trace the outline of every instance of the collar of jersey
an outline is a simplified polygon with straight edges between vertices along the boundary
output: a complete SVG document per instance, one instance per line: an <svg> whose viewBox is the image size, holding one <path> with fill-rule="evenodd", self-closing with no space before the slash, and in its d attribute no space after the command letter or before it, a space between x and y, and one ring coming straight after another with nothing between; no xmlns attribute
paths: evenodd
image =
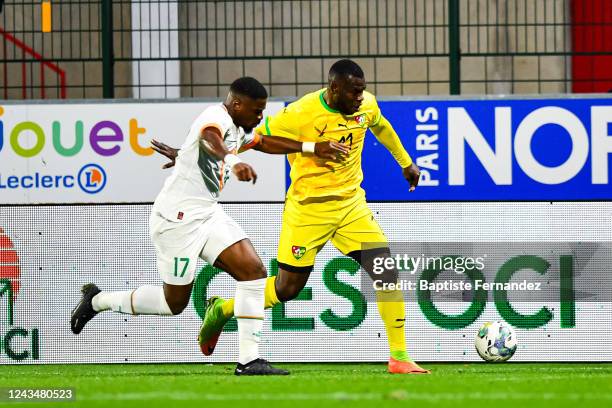
<svg viewBox="0 0 612 408"><path fill-rule="evenodd" d="M325 89L320 92L319 97L320 101L324 108L330 112L335 113L340 113L340 111L332 109L333 108L329 107L325 100L323 94L324 96Z"/></svg>

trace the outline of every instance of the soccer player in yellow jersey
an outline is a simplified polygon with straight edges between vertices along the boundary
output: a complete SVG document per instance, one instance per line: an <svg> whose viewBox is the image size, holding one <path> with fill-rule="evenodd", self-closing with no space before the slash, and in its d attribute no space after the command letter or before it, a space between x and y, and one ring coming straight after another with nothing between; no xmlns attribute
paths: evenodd
<svg viewBox="0 0 612 408"><path fill-rule="evenodd" d="M366 85L363 70L354 62L346 59L335 62L330 69L328 87L306 95L292 103L273 117L267 117L256 131L263 135L273 135L313 144L322 141L336 141L350 146L350 153L343 162L318 158L312 153L294 153L289 155L291 184L287 193L277 259L279 267L278 277L268 277L265 302L266 308L295 298L304 287L313 268L317 254L329 240L344 254L354 258L367 272L372 271L373 257L389 254L387 240L367 205L364 191L360 186L363 179L361 160L366 132L369 128L377 138L393 154L413 192L419 181L419 169L412 161L389 122L384 118L373 95L365 91ZM390 350L389 373L429 373L411 360L406 349L404 325L405 306L400 292L379 290L377 294L378 310L385 324ZM222 326L233 314L233 300L224 300L218 297L211 299L200 335L200 344L205 355L212 353Z"/></svg>
<svg viewBox="0 0 612 408"><path fill-rule="evenodd" d="M416 188L419 178L419 169L412 161L389 122L384 118L373 95L365 91L366 85L363 71L355 62L346 59L335 62L330 69L328 87L304 96L273 117L269 117L255 130L264 137L274 135L305 142L303 152L289 154L291 184L287 193L277 259L279 268L278 276L268 278L265 290L265 308L294 299L304 287L313 268L317 254L329 240L344 254L353 258L372 276L374 257L390 255L387 240L367 205L364 191L360 186L363 178L361 159L366 132L369 128L380 142L390 151L402 170L412 192ZM405 340L405 306L401 292L376 290L377 305L386 329L390 351L388 371L392 373L411 374L430 373L411 360L407 352ZM213 297L209 301L199 337L200 348L206 356L212 353L224 325L233 315L234 301ZM318 158L313 154L314 142L333 141L350 146L349 156L339 161ZM398 271L390 270L382 278L386 281L396 281ZM163 144L155 150L170 157Z"/></svg>

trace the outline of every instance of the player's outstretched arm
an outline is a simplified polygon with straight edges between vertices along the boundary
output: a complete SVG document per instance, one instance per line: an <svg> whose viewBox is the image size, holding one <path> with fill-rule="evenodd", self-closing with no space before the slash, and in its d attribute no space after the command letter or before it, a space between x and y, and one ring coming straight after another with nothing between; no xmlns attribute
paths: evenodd
<svg viewBox="0 0 612 408"><path fill-rule="evenodd" d="M403 175L410 185L409 191L411 192L415 190L418 184L420 176L420 171L417 165L413 163L411 158L403 146L398 136L389 121L382 115L377 125L371 127L370 129L379 141L389 150L403 170Z"/></svg>
<svg viewBox="0 0 612 408"><path fill-rule="evenodd" d="M344 160L349 153L349 146L331 141L321 142L317 143L313 142L301 142L282 137L274 136L262 136L260 142L252 148L255 150L270 154L286 154L302 152L308 153L312 153L319 157L334 160Z"/></svg>

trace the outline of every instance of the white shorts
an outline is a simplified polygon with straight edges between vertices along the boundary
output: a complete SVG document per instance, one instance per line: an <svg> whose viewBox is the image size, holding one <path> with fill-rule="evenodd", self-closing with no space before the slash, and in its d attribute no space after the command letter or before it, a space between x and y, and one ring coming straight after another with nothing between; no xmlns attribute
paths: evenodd
<svg viewBox="0 0 612 408"><path fill-rule="evenodd" d="M150 218L150 234L156 250L158 270L163 281L168 284L175 285L188 285L194 280L197 258L200 257L212 265L223 250L240 240L248 238L244 231L232 218L227 215L219 205L213 205L211 209L210 216L204 219L200 219L181 221L172 221L165 218L158 213L152 212Z"/></svg>

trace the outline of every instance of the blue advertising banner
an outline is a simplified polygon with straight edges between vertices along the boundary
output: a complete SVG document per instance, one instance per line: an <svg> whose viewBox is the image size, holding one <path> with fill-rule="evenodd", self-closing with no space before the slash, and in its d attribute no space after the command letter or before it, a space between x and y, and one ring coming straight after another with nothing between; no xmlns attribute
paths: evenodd
<svg viewBox="0 0 612 408"><path fill-rule="evenodd" d="M592 99L522 99L388 101L379 101L383 113L393 125L410 154L421 169L422 176L419 187L414 193L410 193L401 171L392 157L372 134L368 134L363 153L364 186L368 200L406 200L410 201L437 200L475 201L482 200L579 200L612 199L610 156L612 152L612 98Z"/></svg>

